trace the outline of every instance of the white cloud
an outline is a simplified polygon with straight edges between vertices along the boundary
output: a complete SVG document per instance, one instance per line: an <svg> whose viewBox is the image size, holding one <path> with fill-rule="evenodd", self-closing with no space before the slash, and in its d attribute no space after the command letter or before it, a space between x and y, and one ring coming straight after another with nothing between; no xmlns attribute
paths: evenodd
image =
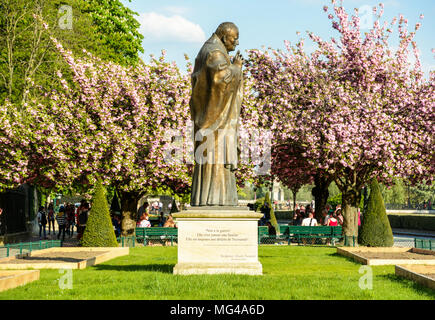
<svg viewBox="0 0 435 320"><path fill-rule="evenodd" d="M163 10L171 14L178 15L183 15L189 12L191 10L185 7L175 6L167 6L163 8Z"/></svg>
<svg viewBox="0 0 435 320"><path fill-rule="evenodd" d="M147 12L139 15L138 21L141 23L140 31L145 38L144 42L164 42L169 41L178 42L197 43L204 42L206 37L204 32L200 26L186 19L179 15L174 15L169 17L152 12Z"/></svg>

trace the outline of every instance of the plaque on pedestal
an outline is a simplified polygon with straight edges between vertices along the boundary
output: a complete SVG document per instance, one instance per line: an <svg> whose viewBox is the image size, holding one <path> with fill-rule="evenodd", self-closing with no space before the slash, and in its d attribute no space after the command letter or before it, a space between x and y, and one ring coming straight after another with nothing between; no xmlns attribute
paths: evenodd
<svg viewBox="0 0 435 320"><path fill-rule="evenodd" d="M180 274L184 275L195 274L239 274L262 275L262 266L258 260L258 221L263 214L253 212L243 207L194 207L194 208L175 214L174 217L178 223L178 262L174 269L174 274Z"/></svg>

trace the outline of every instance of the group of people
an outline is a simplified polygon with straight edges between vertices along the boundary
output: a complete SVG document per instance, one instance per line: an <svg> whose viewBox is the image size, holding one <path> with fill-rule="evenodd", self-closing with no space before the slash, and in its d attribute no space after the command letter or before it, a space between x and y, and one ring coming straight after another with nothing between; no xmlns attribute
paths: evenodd
<svg viewBox="0 0 435 320"><path fill-rule="evenodd" d="M74 232L74 225L77 229L77 239L81 238L85 229L90 209L90 204L83 199L78 207L71 203L65 203L59 207L59 211L56 215L53 203L49 204L47 210L44 206L40 206L37 215L37 219L39 227L39 239L47 239L46 228L48 223L48 235L50 235L52 230L55 236L55 220L57 221L58 229L57 239L62 238L63 242L65 238L65 232L72 239Z"/></svg>
<svg viewBox="0 0 435 320"><path fill-rule="evenodd" d="M342 209L340 204L337 205L335 209L332 209L331 205L327 204L322 212L322 216L319 221L315 218L314 209L310 204L305 207L301 205L297 205L294 216L293 215L292 225L301 226L343 226L344 220L342 213ZM361 225L361 213L358 207L358 227L362 226Z"/></svg>
<svg viewBox="0 0 435 320"><path fill-rule="evenodd" d="M160 201L154 201L151 205L151 207L149 211L149 213L154 214L161 214L163 210L163 203ZM148 205L147 201L146 204Z"/></svg>
<svg viewBox="0 0 435 320"><path fill-rule="evenodd" d="M141 207L143 208L139 213L139 217L136 223L137 228L138 227L151 227L151 223L149 217L151 209L152 210L156 208L153 204L150 209L148 202L145 202L143 206ZM159 227L176 227L175 221L173 219L172 215L170 214L169 213L167 217L165 217L164 212L160 209L159 216Z"/></svg>

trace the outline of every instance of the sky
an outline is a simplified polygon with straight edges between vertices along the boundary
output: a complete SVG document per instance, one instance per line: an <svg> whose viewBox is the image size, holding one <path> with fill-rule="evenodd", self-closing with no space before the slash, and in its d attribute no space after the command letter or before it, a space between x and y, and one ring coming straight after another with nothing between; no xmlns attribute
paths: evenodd
<svg viewBox="0 0 435 320"><path fill-rule="evenodd" d="M307 51L313 50L314 46L307 36L306 31L310 31L327 40L338 35L331 25L331 21L323 10L324 5L332 7L330 0L221 0L217 1L209 0L135 0L127 1L121 1L139 15L135 17L141 24L140 31L144 37L142 44L145 52L141 57L148 62L150 53L160 57L162 49L166 51L166 56L169 61L175 61L182 70L186 64L184 54L188 55L192 63L202 45L213 33L221 22L230 21L235 23L240 28L239 49L246 58L245 50L266 48L285 49L284 40L288 40L294 45L300 37L304 37ZM427 75L430 70L435 70L435 59L432 50L435 46L435 0L387 0L383 1L363 0L341 0L348 13L353 13L353 8L359 8L363 30L369 31L368 25L375 20L369 9L383 2L385 12L382 21L391 21L393 17L402 14L409 20L409 29L413 31L415 23L421 22L422 26L417 33L416 40L421 53L420 57L423 69ZM391 39L398 39L398 33L396 28ZM391 47L397 46L397 42L391 41ZM424 14L424 19L420 20L420 14ZM298 37L297 32L302 33Z"/></svg>

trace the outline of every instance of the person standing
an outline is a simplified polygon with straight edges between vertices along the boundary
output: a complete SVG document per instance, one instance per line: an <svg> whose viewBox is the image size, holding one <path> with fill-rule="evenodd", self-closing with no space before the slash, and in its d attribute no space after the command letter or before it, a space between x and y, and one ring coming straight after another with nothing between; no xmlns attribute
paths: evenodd
<svg viewBox="0 0 435 320"><path fill-rule="evenodd" d="M65 212L59 212L59 213L56 218L57 220L58 225L59 229L59 233L58 234L57 239L61 239L60 238L61 233L63 233L62 238L62 242L64 241L65 237L66 217L65 219L65 215L66 216Z"/></svg>
<svg viewBox="0 0 435 320"><path fill-rule="evenodd" d="M343 225L344 221L344 217L343 217L341 208L337 209L335 214L336 214L338 221L341 227Z"/></svg>
<svg viewBox="0 0 435 320"><path fill-rule="evenodd" d="M118 215L114 214L112 217L112 223L114 230L116 238L117 236L118 238L121 234L121 223L119 218Z"/></svg>
<svg viewBox="0 0 435 320"><path fill-rule="evenodd" d="M40 206L37 214L37 218L39 226L39 238L42 239L42 232L43 230L44 239L47 239L46 234L47 215L43 206Z"/></svg>
<svg viewBox="0 0 435 320"><path fill-rule="evenodd" d="M51 227L52 225L53 233L54 235L55 233L55 215L53 205L51 202L48 208L48 214L47 212L48 217L48 221L49 231L48 233L50 236L51 232Z"/></svg>
<svg viewBox="0 0 435 320"><path fill-rule="evenodd" d="M165 220L164 213L165 212L161 211L159 217L159 227L163 227L164 224L166 219Z"/></svg>
<svg viewBox="0 0 435 320"><path fill-rule="evenodd" d="M78 231L77 229L78 234L77 238L79 241L82 237L85 230L89 212L89 207L90 207L88 202L85 202L82 208L79 213L78 218Z"/></svg>
<svg viewBox="0 0 435 320"><path fill-rule="evenodd" d="M330 226L335 227L339 225L339 223L337 217L335 213L333 213L331 217L328 220L327 226ZM335 239L333 238L329 238L327 242L328 245L331 245L331 242L334 246L335 242Z"/></svg>
<svg viewBox="0 0 435 320"><path fill-rule="evenodd" d="M70 238L72 238L74 230L75 220L75 213L76 209L74 204L70 204L67 211L66 212L66 233L69 234Z"/></svg>

